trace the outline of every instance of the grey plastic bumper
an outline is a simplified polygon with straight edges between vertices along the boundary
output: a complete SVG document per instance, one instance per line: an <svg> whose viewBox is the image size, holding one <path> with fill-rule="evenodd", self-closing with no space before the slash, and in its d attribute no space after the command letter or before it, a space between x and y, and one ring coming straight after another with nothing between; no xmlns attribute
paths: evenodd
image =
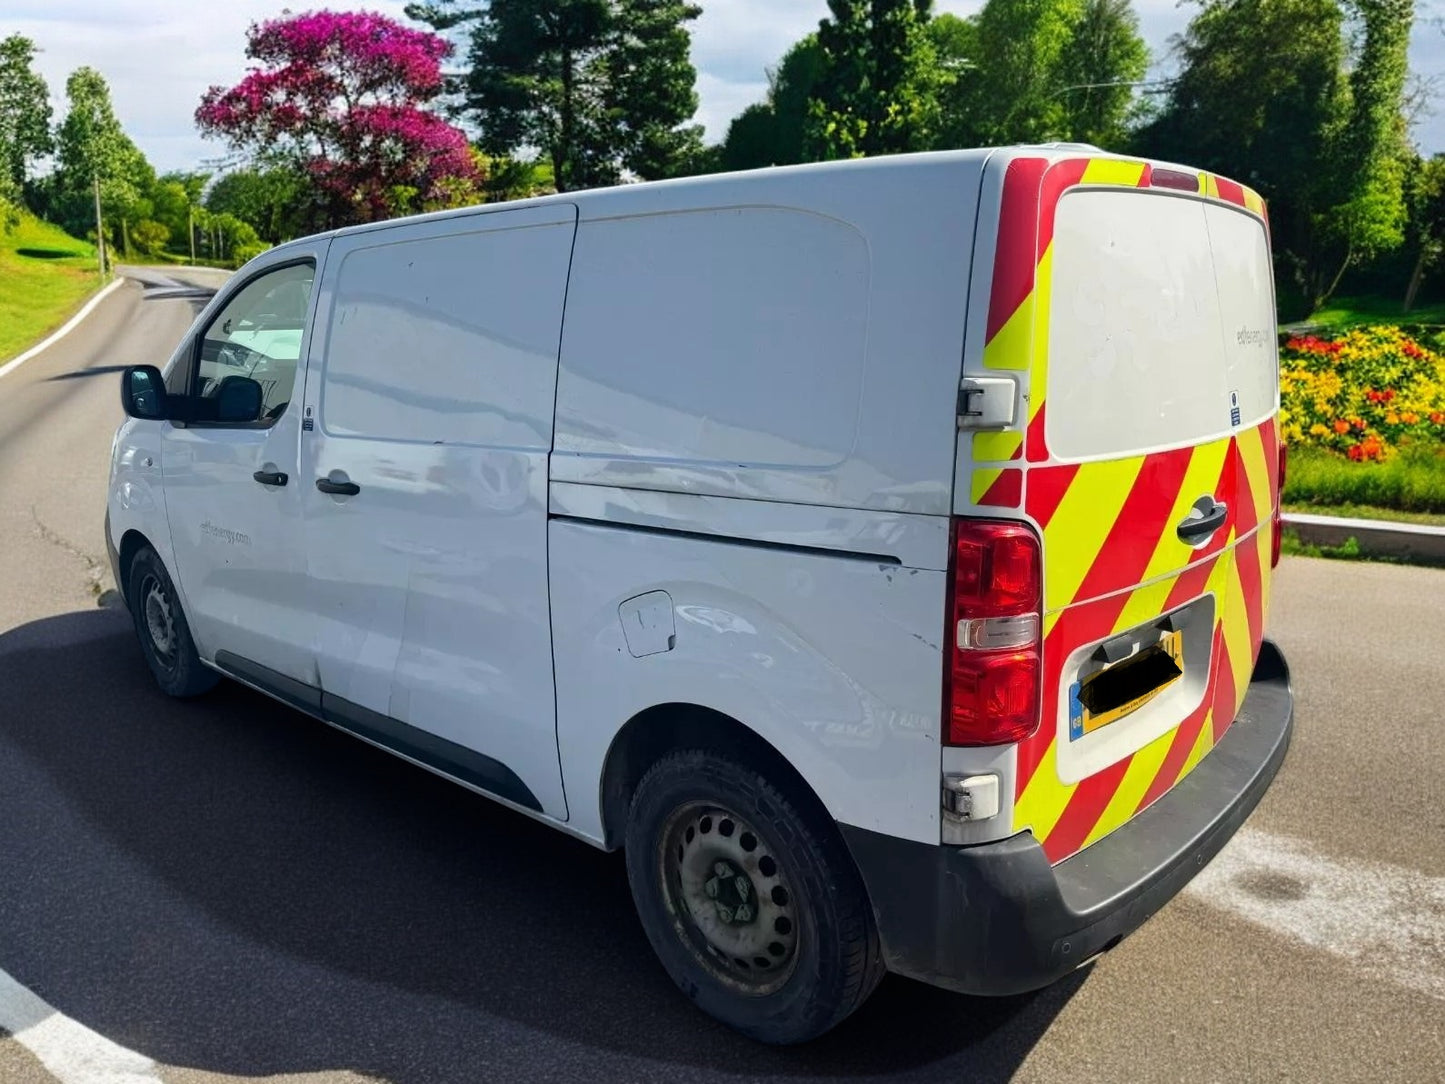
<svg viewBox="0 0 1445 1084"><path fill-rule="evenodd" d="M1286 662L1274 643L1265 640L1240 714L1213 750L1177 786L1129 822L1080 853L1052 867L1030 832L974 848L932 846L846 826L841 828L870 893L889 969L933 984L972 994L1008 995L1046 986L1118 942L1172 898L1228 841L1261 799L1285 758L1293 726L1293 699Z"/></svg>

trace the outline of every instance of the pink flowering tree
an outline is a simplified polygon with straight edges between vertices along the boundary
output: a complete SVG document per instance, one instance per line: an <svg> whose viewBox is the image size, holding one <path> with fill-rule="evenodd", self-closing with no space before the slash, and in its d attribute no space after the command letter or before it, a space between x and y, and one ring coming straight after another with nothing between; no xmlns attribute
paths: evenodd
<svg viewBox="0 0 1445 1084"><path fill-rule="evenodd" d="M440 36L406 27L377 13L318 11L251 25L245 55L256 63L234 88L214 86L205 93L195 118L203 134L224 139L234 148L263 161L285 160L310 177L317 197L318 225L334 226L474 201L480 177L464 133L424 107L444 89L440 65L452 46Z"/></svg>

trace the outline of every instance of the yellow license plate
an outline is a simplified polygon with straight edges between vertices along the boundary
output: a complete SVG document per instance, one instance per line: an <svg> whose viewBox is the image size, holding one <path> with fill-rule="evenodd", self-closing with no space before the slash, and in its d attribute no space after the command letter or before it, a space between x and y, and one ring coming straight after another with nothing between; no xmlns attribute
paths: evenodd
<svg viewBox="0 0 1445 1084"><path fill-rule="evenodd" d="M1070 692L1070 740L1076 740L1130 714L1149 702L1182 678L1184 669L1184 652L1182 631L1173 631L1165 634L1158 642L1071 685Z"/></svg>

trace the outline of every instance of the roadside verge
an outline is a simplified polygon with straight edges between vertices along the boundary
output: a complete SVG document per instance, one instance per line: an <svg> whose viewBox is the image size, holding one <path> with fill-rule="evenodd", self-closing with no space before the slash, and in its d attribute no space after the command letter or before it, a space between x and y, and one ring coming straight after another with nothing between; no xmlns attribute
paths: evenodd
<svg viewBox="0 0 1445 1084"><path fill-rule="evenodd" d="M1428 525L1298 513L1285 513L1283 519L1285 528L1294 532L1303 543L1330 548L1343 546L1352 538L1356 540L1359 556L1445 566L1445 527Z"/></svg>
<svg viewBox="0 0 1445 1084"><path fill-rule="evenodd" d="M32 358L43 352L75 328L108 296L117 289L127 280L122 276L116 276L112 281L97 292L61 327L41 341L15 357L6 361L0 361L0 378L4 377Z"/></svg>

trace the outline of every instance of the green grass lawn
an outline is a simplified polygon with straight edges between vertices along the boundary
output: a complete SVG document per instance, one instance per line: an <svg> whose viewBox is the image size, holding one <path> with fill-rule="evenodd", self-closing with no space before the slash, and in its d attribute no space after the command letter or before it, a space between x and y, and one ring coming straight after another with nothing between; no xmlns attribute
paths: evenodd
<svg viewBox="0 0 1445 1084"><path fill-rule="evenodd" d="M28 216L9 234L0 229L0 364L20 353L65 322L100 284L93 245L71 237L56 227Z"/></svg>
<svg viewBox="0 0 1445 1084"><path fill-rule="evenodd" d="M1360 297L1335 298L1302 323L1309 326L1331 329L1341 329L1360 324L1372 324L1445 325L1445 302L1417 306L1408 313L1401 312L1401 297Z"/></svg>
<svg viewBox="0 0 1445 1084"><path fill-rule="evenodd" d="M1390 510L1381 514L1389 517L1399 513L1414 513L1432 517L1414 522L1434 522L1445 518L1445 445L1406 447L1385 463L1357 463L1327 451L1305 447L1291 447L1284 496L1285 505L1297 511L1316 511L1322 514L1357 515L1369 519L1367 509Z"/></svg>

